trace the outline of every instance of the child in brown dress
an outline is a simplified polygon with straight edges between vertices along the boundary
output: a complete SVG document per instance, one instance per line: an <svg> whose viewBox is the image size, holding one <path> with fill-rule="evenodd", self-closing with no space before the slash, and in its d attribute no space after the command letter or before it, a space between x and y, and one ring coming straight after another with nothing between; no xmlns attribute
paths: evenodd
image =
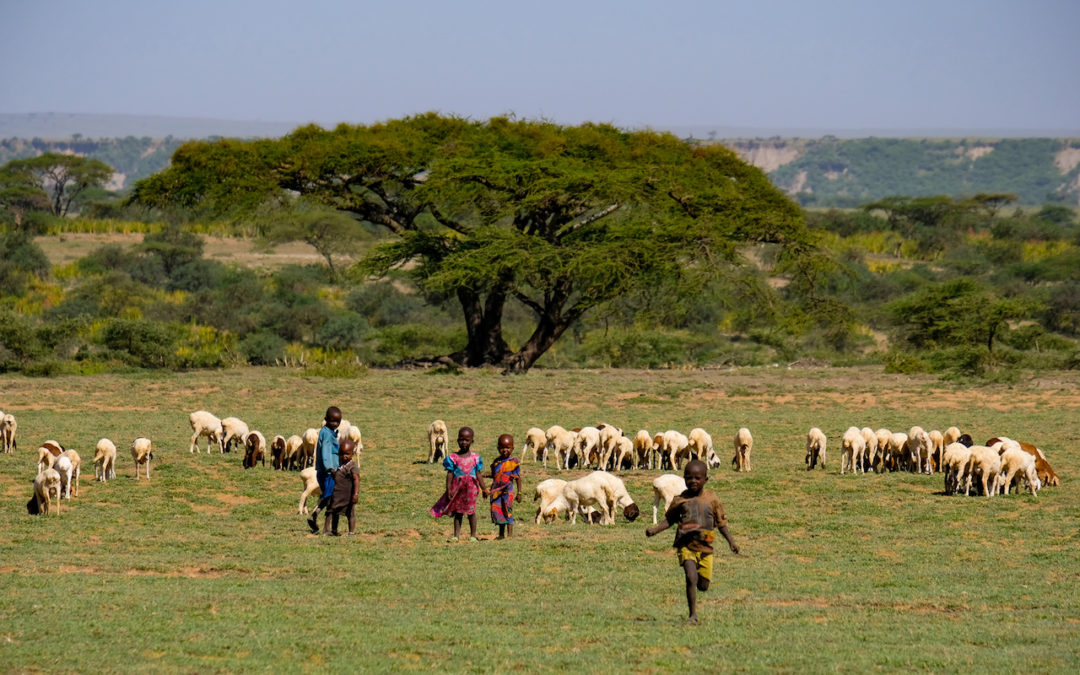
<svg viewBox="0 0 1080 675"><path fill-rule="evenodd" d="M334 479L334 487L325 521L331 521L330 536L339 536L338 528L339 516L343 514L347 517L349 535L355 535L355 516L354 509L358 500L359 474L357 466L353 458L355 444L350 438L342 438L339 442L339 450L341 465L337 470ZM324 520L323 534L327 534Z"/></svg>

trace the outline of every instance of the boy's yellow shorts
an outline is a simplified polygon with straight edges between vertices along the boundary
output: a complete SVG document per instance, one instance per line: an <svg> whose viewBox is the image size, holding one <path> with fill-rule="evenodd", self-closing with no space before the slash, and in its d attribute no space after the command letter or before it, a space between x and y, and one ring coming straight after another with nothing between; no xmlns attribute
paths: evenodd
<svg viewBox="0 0 1080 675"><path fill-rule="evenodd" d="M699 576L711 582L711 575L713 564L713 554L693 551L686 547L677 548L678 560L680 567L684 565L685 561L692 560L696 563Z"/></svg>

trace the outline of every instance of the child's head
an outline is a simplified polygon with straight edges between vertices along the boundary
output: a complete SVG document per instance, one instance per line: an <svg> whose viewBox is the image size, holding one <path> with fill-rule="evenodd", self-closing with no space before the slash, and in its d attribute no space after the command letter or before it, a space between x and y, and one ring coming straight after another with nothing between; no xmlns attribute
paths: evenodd
<svg viewBox="0 0 1080 675"><path fill-rule="evenodd" d="M342 461L345 462L349 461L353 457L355 450L355 442L350 438L346 437L339 442L339 454Z"/></svg>
<svg viewBox="0 0 1080 675"><path fill-rule="evenodd" d="M497 443L497 448L501 457L505 458L510 456L514 449L514 440L512 435L508 434L503 434L499 436Z"/></svg>
<svg viewBox="0 0 1080 675"><path fill-rule="evenodd" d="M457 442L460 452L468 452L474 440L474 431L469 427L461 427L458 432Z"/></svg>
<svg viewBox="0 0 1080 675"><path fill-rule="evenodd" d="M706 464L700 460L694 459L687 463L684 469L684 480L687 486L687 490L693 494L699 493L708 481Z"/></svg>
<svg viewBox="0 0 1080 675"><path fill-rule="evenodd" d="M339 408L335 406L329 406L324 417L325 425L332 430L336 430L339 426L342 419L342 414Z"/></svg>

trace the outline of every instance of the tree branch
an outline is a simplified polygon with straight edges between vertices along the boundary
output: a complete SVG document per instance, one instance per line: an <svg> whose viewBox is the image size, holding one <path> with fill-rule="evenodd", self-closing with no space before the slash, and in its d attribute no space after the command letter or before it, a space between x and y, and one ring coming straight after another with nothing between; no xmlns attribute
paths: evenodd
<svg viewBox="0 0 1080 675"><path fill-rule="evenodd" d="M596 213L587 216L574 223L571 223L561 228L556 234L556 239L560 239L564 236L570 234L615 212L622 205L616 202Z"/></svg>

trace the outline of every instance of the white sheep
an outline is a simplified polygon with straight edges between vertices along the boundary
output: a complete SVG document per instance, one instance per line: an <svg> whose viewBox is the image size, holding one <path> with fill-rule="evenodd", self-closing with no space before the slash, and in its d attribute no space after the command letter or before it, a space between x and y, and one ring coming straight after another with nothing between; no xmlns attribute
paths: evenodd
<svg viewBox="0 0 1080 675"><path fill-rule="evenodd" d="M150 479L150 465L152 457L152 445L150 439L144 437L140 437L133 440L131 447L131 454L135 464L135 479L139 480L139 466L145 465L147 481Z"/></svg>
<svg viewBox="0 0 1080 675"><path fill-rule="evenodd" d="M933 444L927 432L920 426L913 426L909 431L906 446L908 461L908 468L911 472L932 474L931 459L933 452Z"/></svg>
<svg viewBox="0 0 1080 675"><path fill-rule="evenodd" d="M857 474L862 467L866 441L862 434L861 430L855 426L851 426L844 433L842 437L841 454L841 463L840 472L842 476L845 472L845 468L850 467L853 473Z"/></svg>
<svg viewBox="0 0 1080 675"><path fill-rule="evenodd" d="M652 469L654 456L655 456L653 439L647 430L641 429L636 434L633 439L633 445L636 458L636 462L637 468L643 468Z"/></svg>
<svg viewBox="0 0 1080 675"><path fill-rule="evenodd" d="M716 454L713 447L713 440L710 434L701 427L694 427L687 435L688 442L687 447L688 451L693 458L707 463L711 456Z"/></svg>
<svg viewBox="0 0 1080 675"><path fill-rule="evenodd" d="M317 473L315 467L307 467L300 471L300 477L303 487L299 502L298 514L303 515L309 514L306 504L308 498L311 494L315 494L320 499L322 494L317 478Z"/></svg>
<svg viewBox="0 0 1080 675"><path fill-rule="evenodd" d="M660 452L663 457L666 458L670 466L675 469L680 469L682 461L689 458L689 440L687 436L675 430L667 430L660 437Z"/></svg>
<svg viewBox="0 0 1080 675"><path fill-rule="evenodd" d="M932 448L931 455L931 473L934 471L941 471L941 465L944 447L945 446L943 433L938 430L932 430L926 433L930 440Z"/></svg>
<svg viewBox="0 0 1080 675"><path fill-rule="evenodd" d="M546 452L547 440L544 430L537 427L531 427L525 432L524 443L522 450L522 456L523 462L526 457L531 457L533 462L537 462L540 456L546 469L547 451Z"/></svg>
<svg viewBox="0 0 1080 675"><path fill-rule="evenodd" d="M301 450L303 467L307 467L314 466L315 462L315 454L318 443L319 430L314 428L308 428L302 435L303 444Z"/></svg>
<svg viewBox="0 0 1080 675"><path fill-rule="evenodd" d="M737 472L749 472L751 468L749 459L753 444L753 438L749 429L744 427L738 430L733 439L734 449L734 455L732 460L732 464L735 468Z"/></svg>
<svg viewBox="0 0 1080 675"><path fill-rule="evenodd" d="M37 469L39 473L46 468L50 468L53 464L58 456L63 453L64 449L56 440L47 440L40 445L39 450L39 456Z"/></svg>
<svg viewBox="0 0 1080 675"><path fill-rule="evenodd" d="M658 524L658 507L661 501L664 503L663 512L665 515L674 498L686 490L686 486L685 481L682 477L675 474L662 474L654 479L652 483L654 496L653 511L653 524Z"/></svg>
<svg viewBox="0 0 1080 675"><path fill-rule="evenodd" d="M614 469L621 470L625 462L629 460L630 469L634 469L635 457L633 442L630 438L621 435L616 442Z"/></svg>
<svg viewBox="0 0 1080 675"><path fill-rule="evenodd" d="M428 427L429 454L428 459L428 463L435 463L440 456L445 457L448 452L448 440L449 434L446 423L440 419L436 419Z"/></svg>
<svg viewBox="0 0 1080 675"><path fill-rule="evenodd" d="M547 440L545 452L554 454L557 464L557 468L561 470L569 468L569 461L572 456L577 437L576 432L569 431L558 425L554 425L545 431L545 436Z"/></svg>
<svg viewBox="0 0 1080 675"><path fill-rule="evenodd" d="M55 469L47 468L37 474L34 481L34 492L38 513L43 514L50 514L52 502L51 497L54 492L56 496L56 515L60 514L61 484L61 476Z"/></svg>
<svg viewBox="0 0 1080 675"><path fill-rule="evenodd" d="M241 447L244 438L249 432L249 426L237 417L226 417L221 420L221 425L223 430L222 447L224 452L230 452L233 444Z"/></svg>
<svg viewBox="0 0 1080 675"><path fill-rule="evenodd" d="M876 473L878 469L878 465L877 438L874 430L868 427L863 427L860 432L864 440L864 460L862 468L864 474L867 469L872 469Z"/></svg>
<svg viewBox="0 0 1080 675"><path fill-rule="evenodd" d="M259 430L252 430L245 435L242 440L245 452L242 464L245 469L253 468L260 460L265 467L266 441L264 436Z"/></svg>
<svg viewBox="0 0 1080 675"><path fill-rule="evenodd" d="M66 455L62 454L54 460L51 468L59 473L61 485L61 493L62 497L66 493L67 498L70 499L70 493L71 483L74 471L72 462Z"/></svg>
<svg viewBox="0 0 1080 675"><path fill-rule="evenodd" d="M992 497L997 487L997 481L1001 468L1001 459L999 455L1001 444L999 443L991 447L983 446L972 446L970 458L965 471L966 483L965 495L969 495L972 482L978 477L981 482L982 491L988 498Z"/></svg>
<svg viewBox="0 0 1080 675"><path fill-rule="evenodd" d="M1001 463L998 483L1004 494L1008 495L1010 487L1015 479L1024 478L1028 484L1033 496L1037 497L1037 492L1041 484L1037 474L1035 456L1024 451L1016 441L1009 440L1003 443L1000 455Z"/></svg>
<svg viewBox="0 0 1080 675"><path fill-rule="evenodd" d="M361 429L356 426L350 424L345 435L348 438L354 443L354 457L359 458L364 449ZM338 437L341 437L340 432Z"/></svg>
<svg viewBox="0 0 1080 675"><path fill-rule="evenodd" d="M287 465L290 470L303 469L305 460L303 451L304 445L302 437L294 434L286 440L286 446L285 457L287 458L283 463Z"/></svg>
<svg viewBox="0 0 1080 675"><path fill-rule="evenodd" d="M569 505L571 517L571 524L575 524L578 511L588 506L595 506L601 513L601 524L615 524L615 508L622 508L624 515L629 521L633 521L639 514L638 508L626 490L625 485L621 479L605 471L595 471L583 477L570 481L564 486L563 493Z"/></svg>
<svg viewBox="0 0 1080 675"><path fill-rule="evenodd" d="M567 481L559 479L547 479L538 484L534 491L534 501L540 501L540 505L536 512L535 521L538 525L542 522L548 523L556 520L560 511L569 515L569 505L562 493Z"/></svg>
<svg viewBox="0 0 1080 675"><path fill-rule="evenodd" d="M284 436L276 434L270 444L270 452L272 460L272 467L279 470L285 467L288 461L288 456L286 453L286 440Z"/></svg>
<svg viewBox="0 0 1080 675"><path fill-rule="evenodd" d="M901 432L895 432L890 435L884 462L889 471L896 471L906 469L908 465L909 459L907 452L908 434Z"/></svg>
<svg viewBox="0 0 1080 675"><path fill-rule="evenodd" d="M9 453L17 448L16 433L18 425L15 416L9 413L7 414L0 413L0 441L4 453Z"/></svg>
<svg viewBox="0 0 1080 675"><path fill-rule="evenodd" d="M189 450L190 454L198 450L198 439L203 436L207 437L207 452L209 455L211 442L218 444L220 451L224 454L224 447L223 443L224 433L221 420L207 411L201 410L189 414L189 423L193 431Z"/></svg>
<svg viewBox="0 0 1080 675"><path fill-rule="evenodd" d="M889 469L885 465L886 458L888 455L888 448L892 433L889 429L883 428L879 428L875 433L877 440L877 453L882 472Z"/></svg>
<svg viewBox="0 0 1080 675"><path fill-rule="evenodd" d="M949 426L943 434L943 442L945 446L958 442L962 432L955 426Z"/></svg>
<svg viewBox="0 0 1080 675"><path fill-rule="evenodd" d="M582 428L578 431L574 447L575 456L577 456L579 468L590 466L600 467L600 431L597 427L587 426Z"/></svg>
<svg viewBox="0 0 1080 675"><path fill-rule="evenodd" d="M104 482L111 478L115 478L115 465L117 454L117 450L115 444L107 438L102 438L96 443L94 460L95 468L95 479Z"/></svg>
<svg viewBox="0 0 1080 675"><path fill-rule="evenodd" d="M597 426L599 433L599 453L600 457L599 464L600 468L607 470L619 469L618 465L611 466L616 456L619 440L623 436L622 429L606 423Z"/></svg>
<svg viewBox="0 0 1080 675"><path fill-rule="evenodd" d="M965 474L968 462L971 456L970 448L958 442L955 442L946 446L942 455L941 470L944 475L944 490L947 495L955 494L960 489L962 482L965 482Z"/></svg>
<svg viewBox="0 0 1080 675"><path fill-rule="evenodd" d="M827 438L820 428L812 427L807 434L806 443L806 452L805 463L808 471L813 469L819 461L822 468L825 469L826 463Z"/></svg>
<svg viewBox="0 0 1080 675"><path fill-rule="evenodd" d="M66 493L66 498L70 500L72 496L72 484L74 484L74 496L78 497L81 472L81 457L77 451L73 449L66 449L61 456L69 461L71 466L71 472L65 485Z"/></svg>

